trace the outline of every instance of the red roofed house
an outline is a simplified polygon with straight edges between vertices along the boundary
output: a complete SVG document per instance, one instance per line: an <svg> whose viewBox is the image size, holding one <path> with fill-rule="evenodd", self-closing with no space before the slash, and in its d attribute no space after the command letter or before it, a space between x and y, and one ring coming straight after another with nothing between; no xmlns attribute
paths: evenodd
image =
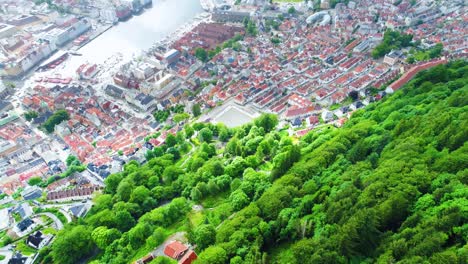
<svg viewBox="0 0 468 264"><path fill-rule="evenodd" d="M166 246L164 250L164 254L174 259L178 259L183 256L183 254L187 251L188 247L178 241L173 241Z"/></svg>
<svg viewBox="0 0 468 264"><path fill-rule="evenodd" d="M193 250L189 250L179 261L179 264L190 264L195 260L197 259L197 255L196 254Z"/></svg>
<svg viewBox="0 0 468 264"><path fill-rule="evenodd" d="M447 63L447 60L444 58L440 59L433 60L425 63L423 63L418 65L412 68L404 74L397 80L388 86L385 92L390 93L392 93L399 89L405 84L411 80L418 72L434 67L438 65Z"/></svg>
<svg viewBox="0 0 468 264"><path fill-rule="evenodd" d="M314 106L310 106L301 108L298 108L297 106L293 106L289 108L283 115L284 118L290 120L300 117L303 117L311 115L315 110L315 108Z"/></svg>
<svg viewBox="0 0 468 264"><path fill-rule="evenodd" d="M313 115L311 116L307 119L310 126L313 126L319 123L319 118L317 116Z"/></svg>
<svg viewBox="0 0 468 264"><path fill-rule="evenodd" d="M185 245L178 241L172 241L171 243L167 244L164 250L164 254L178 261L179 264L191 264L197 257L196 253Z"/></svg>

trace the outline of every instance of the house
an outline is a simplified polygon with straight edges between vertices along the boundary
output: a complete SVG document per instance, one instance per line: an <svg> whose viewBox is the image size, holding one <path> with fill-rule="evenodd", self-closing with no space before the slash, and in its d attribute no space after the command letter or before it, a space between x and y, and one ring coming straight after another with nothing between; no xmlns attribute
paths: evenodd
<svg viewBox="0 0 468 264"><path fill-rule="evenodd" d="M295 93L294 93L290 95L288 99L288 104L292 105L293 106L302 107L306 107L312 105L311 101Z"/></svg>
<svg viewBox="0 0 468 264"><path fill-rule="evenodd" d="M338 128L343 126L347 120L347 118L341 118L335 122L335 126L338 127Z"/></svg>
<svg viewBox="0 0 468 264"><path fill-rule="evenodd" d="M69 208L70 213L74 216L78 218L79 217L83 217L86 215L90 208L88 204L78 204Z"/></svg>
<svg viewBox="0 0 468 264"><path fill-rule="evenodd" d="M0 100L0 113L3 113L8 111L14 108L12 104L9 102L2 100ZM1 94L0 96L1 98Z"/></svg>
<svg viewBox="0 0 468 264"><path fill-rule="evenodd" d="M307 120L309 125L312 126L313 126L319 123L320 122L318 117L315 115L310 116Z"/></svg>
<svg viewBox="0 0 468 264"><path fill-rule="evenodd" d="M302 125L302 122L300 118L295 118L292 123L292 125L298 127Z"/></svg>
<svg viewBox="0 0 468 264"><path fill-rule="evenodd" d="M232 10L225 10L217 9L213 12L212 17L212 19L217 22L236 22L240 23L244 21L245 19L249 19L250 17L250 13L248 12Z"/></svg>
<svg viewBox="0 0 468 264"><path fill-rule="evenodd" d="M196 253L192 250L188 250L188 252L180 259L178 263L181 264L191 264L195 259L196 261L197 257Z"/></svg>
<svg viewBox="0 0 468 264"><path fill-rule="evenodd" d="M137 95L135 99L136 99L136 103L135 105L142 110L146 112L150 110L151 109L156 107L156 102L154 97L141 93Z"/></svg>
<svg viewBox="0 0 468 264"><path fill-rule="evenodd" d="M124 93L123 89L121 89L113 85L110 84L106 86L104 90L109 95L118 98L124 98Z"/></svg>
<svg viewBox="0 0 468 264"><path fill-rule="evenodd" d="M45 236L39 231L38 230L35 234L29 235L26 241L26 244L36 249L39 249L45 246L50 240L49 238Z"/></svg>
<svg viewBox="0 0 468 264"><path fill-rule="evenodd" d="M164 254L169 257L178 261L179 264L191 264L195 259L196 261L197 257L196 253L185 245L178 241L173 241L166 245L166 246L164 250Z"/></svg>
<svg viewBox="0 0 468 264"><path fill-rule="evenodd" d="M93 193L101 188L102 187L97 185L93 185L91 186L83 187L81 186L73 189L69 189L49 192L47 195L47 200L80 200L91 197Z"/></svg>
<svg viewBox="0 0 468 264"><path fill-rule="evenodd" d="M308 116L314 112L316 110L314 106L303 107L301 108L294 106L290 107L289 107L285 113L283 115L284 118L290 120L297 119L295 118L300 118Z"/></svg>
<svg viewBox="0 0 468 264"><path fill-rule="evenodd" d="M334 111L334 114L338 117L342 117L346 115L347 112L348 114L349 110L349 106L344 106Z"/></svg>
<svg viewBox="0 0 468 264"><path fill-rule="evenodd" d="M27 218L17 224L17 226L18 230L22 232L28 229L34 222L34 221L29 218Z"/></svg>
<svg viewBox="0 0 468 264"><path fill-rule="evenodd" d="M21 219L24 219L32 215L33 213L31 206L27 203L23 203L17 207L14 211L15 212L17 212L21 217Z"/></svg>
<svg viewBox="0 0 468 264"><path fill-rule="evenodd" d="M164 250L164 254L174 259L178 259L181 258L188 249L188 247L180 242L178 241L173 241L166 246Z"/></svg>
<svg viewBox="0 0 468 264"><path fill-rule="evenodd" d="M402 56L403 55L401 51L395 50L394 50L389 53L390 54L385 55L384 59L384 63L386 63L392 66L398 62L398 61Z"/></svg>
<svg viewBox="0 0 468 264"><path fill-rule="evenodd" d="M436 66L438 65L447 63L447 59L445 58L441 58L443 59L438 59L434 60L424 63L415 66L402 75L398 80L389 85L385 91L387 93L392 93L399 89L410 80L419 72Z"/></svg>
<svg viewBox="0 0 468 264"><path fill-rule="evenodd" d="M42 195L42 189L36 186L27 186L21 194L24 199L27 200L33 200L41 197Z"/></svg>
<svg viewBox="0 0 468 264"><path fill-rule="evenodd" d="M321 116L323 120L323 121L328 122L334 119L334 115L333 112L329 111L323 111Z"/></svg>
<svg viewBox="0 0 468 264"><path fill-rule="evenodd" d="M151 261L155 258L151 253L146 256L134 262L134 264L144 264L151 263Z"/></svg>
<svg viewBox="0 0 468 264"><path fill-rule="evenodd" d="M24 264L31 263L31 262L29 258L24 256L19 253L18 253L14 255L13 255L11 259L8 262L8 264Z"/></svg>
<svg viewBox="0 0 468 264"><path fill-rule="evenodd" d="M342 109L336 109L334 112L334 113L337 117L341 117L345 115L345 112L342 111Z"/></svg>
<svg viewBox="0 0 468 264"><path fill-rule="evenodd" d="M355 47L354 46L353 52L361 53L368 49L371 45L371 41L368 39L365 40L360 43Z"/></svg>
<svg viewBox="0 0 468 264"><path fill-rule="evenodd" d="M353 109L353 111L358 109L364 107L364 104L360 101L355 101L357 102L353 102L349 107L352 111Z"/></svg>

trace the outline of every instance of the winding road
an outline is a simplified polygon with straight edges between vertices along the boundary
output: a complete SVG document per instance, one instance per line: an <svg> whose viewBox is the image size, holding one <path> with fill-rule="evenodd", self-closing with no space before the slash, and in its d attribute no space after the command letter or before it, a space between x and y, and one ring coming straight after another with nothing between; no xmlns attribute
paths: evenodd
<svg viewBox="0 0 468 264"><path fill-rule="evenodd" d="M44 213L39 213L35 215L37 216L44 215L50 218L54 221L55 228L58 230L64 229L63 228L63 224L58 217L51 213L47 212L42 212Z"/></svg>
<svg viewBox="0 0 468 264"><path fill-rule="evenodd" d="M45 204L40 207L42 208L53 208L57 209L66 217L67 221L68 222L72 222L72 217L69 212L68 212L59 205L61 204ZM75 203L65 205L68 206L72 206L76 204L81 204L81 202L77 202Z"/></svg>

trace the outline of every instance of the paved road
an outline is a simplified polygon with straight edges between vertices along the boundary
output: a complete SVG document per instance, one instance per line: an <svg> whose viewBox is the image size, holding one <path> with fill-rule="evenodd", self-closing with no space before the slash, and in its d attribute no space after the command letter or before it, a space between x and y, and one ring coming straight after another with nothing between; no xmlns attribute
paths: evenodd
<svg viewBox="0 0 468 264"><path fill-rule="evenodd" d="M59 211L67 218L67 222L69 223L72 222L72 218L70 214L68 212L61 208L59 208Z"/></svg>
<svg viewBox="0 0 468 264"><path fill-rule="evenodd" d="M67 208L74 205L82 204L82 202L74 202L76 203L64 204L47 204L41 205L41 208L53 208L57 209L67 218L67 222L71 222L72 221L72 217L69 212L62 208L66 206Z"/></svg>
<svg viewBox="0 0 468 264"><path fill-rule="evenodd" d="M63 224L58 217L51 213L47 212L42 212L44 213L39 213L36 215L44 215L52 219L54 222L56 229L59 230L63 229Z"/></svg>

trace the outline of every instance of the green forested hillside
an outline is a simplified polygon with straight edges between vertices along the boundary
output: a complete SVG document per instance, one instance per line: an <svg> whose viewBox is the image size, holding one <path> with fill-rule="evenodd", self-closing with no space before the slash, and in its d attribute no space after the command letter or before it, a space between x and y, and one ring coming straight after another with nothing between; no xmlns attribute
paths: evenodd
<svg viewBox="0 0 468 264"><path fill-rule="evenodd" d="M277 119L272 115L264 115L252 124L229 130L224 125L195 124L168 138L165 145L147 153L148 162L144 165L128 163L123 171L107 178L105 192L95 198L95 205L89 215L60 232L52 246L43 250L41 256L44 263L74 263L85 259L94 263L128 263L144 256L170 235L178 231L187 231L189 240L198 245L199 258L195 263L400 263L468 263L468 106L467 62L455 62L447 66L440 66L419 75L404 88L392 95L357 112L342 128L322 127L299 139L290 138L285 131L276 131ZM200 212L190 208L195 203L204 206Z"/></svg>

